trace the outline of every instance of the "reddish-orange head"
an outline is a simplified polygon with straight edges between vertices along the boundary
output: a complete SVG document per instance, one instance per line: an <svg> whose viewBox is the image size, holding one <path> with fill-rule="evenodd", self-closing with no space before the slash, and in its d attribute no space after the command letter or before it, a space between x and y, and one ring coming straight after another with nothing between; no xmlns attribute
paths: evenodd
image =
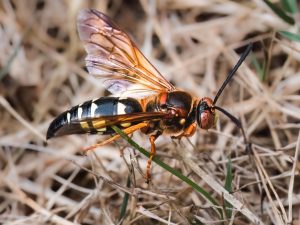
<svg viewBox="0 0 300 225"><path fill-rule="evenodd" d="M223 113L227 116L239 127L241 127L241 125L238 119L222 108L218 106L216 106L216 104L220 96L227 85L232 78L239 67L245 59L250 52L251 52L253 44L251 43L250 43L245 50L240 58L237 63L229 73L226 79L218 91L213 101L212 99L211 99L207 97L202 98L199 102L197 106L196 113L196 117L198 125L203 129L208 129L214 126L217 120L217 115L215 111L217 110Z"/></svg>

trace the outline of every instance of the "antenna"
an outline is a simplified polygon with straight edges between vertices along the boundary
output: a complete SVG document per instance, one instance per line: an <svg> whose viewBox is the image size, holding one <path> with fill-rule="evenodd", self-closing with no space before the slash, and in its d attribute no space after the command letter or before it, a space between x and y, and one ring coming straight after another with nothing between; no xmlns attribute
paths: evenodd
<svg viewBox="0 0 300 225"><path fill-rule="evenodd" d="M224 109L218 106L215 106L215 104L225 88L229 82L235 74L237 70L246 58L251 51L253 47L253 43L250 43L245 50L236 64L233 68L229 73L226 79L223 83L216 95L213 102L213 107L217 110L221 112L225 115L241 130L244 140L244 142L246 146L246 151L250 153L252 148L250 143L247 138L243 127L242 124L239 119L238 119L234 116L228 112Z"/></svg>
<svg viewBox="0 0 300 225"><path fill-rule="evenodd" d="M214 105L215 105L219 97L222 93L225 88L229 82L235 74L238 69L248 55L251 51L253 47L253 43L249 43L246 49L243 53L238 61L231 71L229 73L226 79L223 83L219 90L218 91L214 99L213 104Z"/></svg>

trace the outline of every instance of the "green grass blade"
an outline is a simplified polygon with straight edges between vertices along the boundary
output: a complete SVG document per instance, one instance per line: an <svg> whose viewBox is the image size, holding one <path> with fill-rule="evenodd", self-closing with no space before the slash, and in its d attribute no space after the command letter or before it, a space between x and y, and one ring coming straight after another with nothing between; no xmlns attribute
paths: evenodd
<svg viewBox="0 0 300 225"><path fill-rule="evenodd" d="M21 46L21 42L22 44L21 40L14 49L11 55L8 59L6 64L5 65L0 71L0 80L2 80L9 72L11 65L13 61L16 57L19 50Z"/></svg>
<svg viewBox="0 0 300 225"><path fill-rule="evenodd" d="M210 202L215 206L217 206L213 209L217 210L217 211L220 217L220 219L223 219L222 209L218 208L219 204L217 202L210 194L187 177L182 174L168 165L159 160L156 156L154 156L152 161L156 162L155 163L171 173L186 183L201 194L202 195ZM150 157L150 153L140 146L125 134L122 130L115 126L112 126L112 129L118 134L132 146L144 155L149 158Z"/></svg>
<svg viewBox="0 0 300 225"><path fill-rule="evenodd" d="M282 36L292 41L300 42L300 35L298 34L293 33L286 31L279 31L278 33Z"/></svg>
<svg viewBox="0 0 300 225"><path fill-rule="evenodd" d="M122 224L121 220L125 217L127 207L129 199L129 193L126 192L124 195L124 198L121 206L119 218L119 223L120 225ZM127 179L127 182L126 187L128 188L132 187L131 186L130 174Z"/></svg>
<svg viewBox="0 0 300 225"><path fill-rule="evenodd" d="M295 22L293 18L289 16L280 8L268 0L264 0L265 3L271 8L273 12L277 15L283 20L287 23L293 25Z"/></svg>
<svg viewBox="0 0 300 225"><path fill-rule="evenodd" d="M22 37L16 45L12 53L9 57L5 65L0 71L0 80L1 80L9 73L10 69L12 63L16 57L22 45L23 41L24 38L28 35L31 30L31 24L25 31Z"/></svg>
<svg viewBox="0 0 300 225"><path fill-rule="evenodd" d="M255 55L253 53L251 56L251 60L254 67L256 71L256 72L259 76L262 81L266 80L265 79L265 75L263 66L259 64L259 63Z"/></svg>
<svg viewBox="0 0 300 225"><path fill-rule="evenodd" d="M227 166L227 171L225 183L225 188L230 194L232 191L232 182L233 178L232 171L232 163L231 159L229 159L226 168ZM225 205L227 218L231 218L232 214L232 208L233 208L231 204L225 200Z"/></svg>
<svg viewBox="0 0 300 225"><path fill-rule="evenodd" d="M295 14L298 12L297 1L298 0L281 0L281 3L283 7L286 11L290 13Z"/></svg>

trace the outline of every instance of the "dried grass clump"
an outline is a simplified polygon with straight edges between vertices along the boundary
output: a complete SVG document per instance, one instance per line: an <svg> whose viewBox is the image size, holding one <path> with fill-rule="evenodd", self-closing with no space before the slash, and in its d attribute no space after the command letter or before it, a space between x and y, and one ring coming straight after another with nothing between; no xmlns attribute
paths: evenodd
<svg viewBox="0 0 300 225"><path fill-rule="evenodd" d="M0 4L0 146L0 223L5 224L198 224L221 224L274 224L299 223L300 198L299 161L300 138L299 134L300 104L299 43L280 36L275 32L280 30L297 32L299 23L290 25L277 16L264 1L181 1L177 0L161 1L52 1L48 0L24 1L3 0ZM219 104L241 119L247 135L252 143L252 153L246 153L241 133L232 122L222 115L215 129L207 131L200 130L191 138L173 142L167 135L157 140L157 155L161 161L178 170L204 189L219 203L214 205L187 184L153 163L151 185L146 185L143 177L147 159L123 141L100 148L83 156L82 148L93 144L104 138L96 136L69 136L51 140L46 143L45 134L51 120L60 113L72 106L107 94L99 82L85 72L84 63L85 52L76 32L76 15L81 8L95 8L109 15L134 38L144 53L161 72L178 87L199 96L213 97L247 43L254 42L254 52L238 71L237 75L222 95ZM132 138L147 150L149 146L147 137L136 132ZM232 192L224 190L226 177L230 175L232 170Z"/></svg>

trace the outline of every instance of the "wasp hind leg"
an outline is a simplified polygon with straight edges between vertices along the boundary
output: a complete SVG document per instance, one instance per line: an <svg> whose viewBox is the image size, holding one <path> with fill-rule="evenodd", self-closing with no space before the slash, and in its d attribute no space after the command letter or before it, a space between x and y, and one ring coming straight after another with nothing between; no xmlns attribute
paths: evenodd
<svg viewBox="0 0 300 225"><path fill-rule="evenodd" d="M146 178L146 183L148 183L148 185L151 179L151 168L152 160L155 155L156 151L155 141L162 133L161 131L157 131L156 134L150 136L149 139L149 140L151 144L150 156L147 163Z"/></svg>
<svg viewBox="0 0 300 225"><path fill-rule="evenodd" d="M91 150L94 150L99 147L109 144L118 139L121 137L119 134L115 134L115 135L108 139L96 144L83 149L84 152L87 152ZM139 124L134 125L122 130L126 135L130 135L131 134L137 130L141 129L149 125L147 124L149 123L143 122L141 123L137 123Z"/></svg>

